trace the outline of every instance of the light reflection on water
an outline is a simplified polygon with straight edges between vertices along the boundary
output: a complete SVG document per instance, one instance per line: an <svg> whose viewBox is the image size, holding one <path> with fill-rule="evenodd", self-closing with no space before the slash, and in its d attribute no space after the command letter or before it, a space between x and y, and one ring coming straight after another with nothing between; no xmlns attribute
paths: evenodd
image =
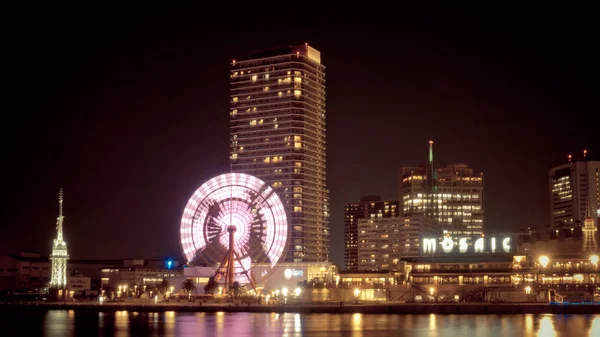
<svg viewBox="0 0 600 337"><path fill-rule="evenodd" d="M178 313L171 311L156 313L133 312L123 311L99 313L95 312L66 310L50 310L46 312L1 312L0 324L6 335L80 336L99 335L134 336L199 336L232 337L255 336L266 337L275 336L282 337L319 336L323 337L342 336L349 337L406 336L429 337L455 336L466 337L476 336L555 337L573 336L582 337L600 337L600 315L442 315L438 314L422 315L337 314L257 313Z"/></svg>

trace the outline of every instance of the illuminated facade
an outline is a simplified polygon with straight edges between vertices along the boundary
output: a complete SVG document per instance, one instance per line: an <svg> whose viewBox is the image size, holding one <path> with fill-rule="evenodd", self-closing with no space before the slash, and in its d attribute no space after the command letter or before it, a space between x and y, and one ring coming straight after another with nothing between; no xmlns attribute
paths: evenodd
<svg viewBox="0 0 600 337"><path fill-rule="evenodd" d="M582 228L583 240L583 251L589 253L598 253L597 232L597 228L594 222L593 218L589 217L584 220L584 227Z"/></svg>
<svg viewBox="0 0 600 337"><path fill-rule="evenodd" d="M344 210L344 232L345 246L344 250L345 270L358 270L359 261L358 256L358 251L359 243L358 238L359 234L358 229L358 221L362 219L373 219L397 217L399 205L398 201L381 201L379 196L363 196L360 202L346 204Z"/></svg>
<svg viewBox="0 0 600 337"><path fill-rule="evenodd" d="M429 157L427 163L418 167L404 167L399 170L399 193L402 206L402 212L404 216L424 216L430 223L427 228L432 228L432 232L422 234L442 236L451 236L457 245L460 238L467 238L468 245L472 245L472 238L482 236L484 228L484 188L483 173L474 173L473 169L464 164L453 164L443 168L438 168L433 157L433 142L429 141Z"/></svg>
<svg viewBox="0 0 600 337"><path fill-rule="evenodd" d="M267 263L274 267L283 256L288 234L288 225L284 207L278 196L270 186L256 177L241 173L229 173L212 178L197 189L189 200L184 210L180 228L182 249L189 263L197 264L217 268L217 275L223 263L227 263L227 270L231 270L238 281L242 283L252 283L249 272L252 264ZM226 260L227 255L231 258L228 263Z"/></svg>
<svg viewBox="0 0 600 337"><path fill-rule="evenodd" d="M596 226L598 223L598 218L600 214L600 178L599 174L600 166L600 161L591 161L583 160L581 161L575 161L552 168L549 172L549 190L550 220L553 228L557 229L562 228L573 228L577 222L581 227L587 216L588 210Z"/></svg>
<svg viewBox="0 0 600 337"><path fill-rule="evenodd" d="M357 270L364 271L373 271L398 270L399 264L401 258L412 258L420 256L420 235L422 231L426 231L424 222L422 217L376 217L372 218L358 220L358 266Z"/></svg>
<svg viewBox="0 0 600 337"><path fill-rule="evenodd" d="M59 215L57 219L57 236L53 244L52 254L50 255L51 269L50 288L61 289L65 289L67 285L67 262L69 258L66 242L63 239L63 222L64 218L63 213L63 193L61 188L59 195ZM59 296L62 295L59 290Z"/></svg>
<svg viewBox="0 0 600 337"><path fill-rule="evenodd" d="M258 177L270 185L281 198L286 211L290 232L290 238L285 254L285 262L322 262L328 260L329 248L329 199L326 181L326 150L325 67L321 62L320 52L306 44L297 46L254 53L243 60L233 60L230 72L231 89L230 94L230 159L232 171L246 173Z"/></svg>

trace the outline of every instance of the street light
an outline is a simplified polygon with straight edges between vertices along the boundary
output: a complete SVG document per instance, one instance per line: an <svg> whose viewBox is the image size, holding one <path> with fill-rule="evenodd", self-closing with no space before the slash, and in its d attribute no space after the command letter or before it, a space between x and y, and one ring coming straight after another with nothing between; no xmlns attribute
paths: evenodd
<svg viewBox="0 0 600 337"><path fill-rule="evenodd" d="M283 296L284 296L284 303L287 303L288 288L284 287L281 291Z"/></svg>
<svg viewBox="0 0 600 337"><path fill-rule="evenodd" d="M360 289L356 288L354 290L355 302L357 305L358 301L358 297L360 293Z"/></svg>
<svg viewBox="0 0 600 337"><path fill-rule="evenodd" d="M301 288L297 287L294 291L295 296L297 297L299 296L301 292Z"/></svg>
<svg viewBox="0 0 600 337"><path fill-rule="evenodd" d="M540 257L538 261L544 268L546 268L550 261L549 257L545 255L544 255Z"/></svg>
<svg viewBox="0 0 600 337"><path fill-rule="evenodd" d="M525 289L526 294L529 295L531 294L531 286L527 286Z"/></svg>
<svg viewBox="0 0 600 337"><path fill-rule="evenodd" d="M597 255L592 255L590 258L590 262L595 266L593 267L597 267L598 265L599 260L599 256Z"/></svg>

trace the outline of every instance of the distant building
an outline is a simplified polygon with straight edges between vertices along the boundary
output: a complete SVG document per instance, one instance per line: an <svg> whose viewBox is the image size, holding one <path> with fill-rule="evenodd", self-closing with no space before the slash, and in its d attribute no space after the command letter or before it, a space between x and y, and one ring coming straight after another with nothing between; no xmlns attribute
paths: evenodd
<svg viewBox="0 0 600 337"><path fill-rule="evenodd" d="M19 253L0 256L0 290L21 291L26 291L38 289L38 292L43 292L43 289L47 288L50 276L49 261L47 257L43 257L37 253L28 253L23 252Z"/></svg>
<svg viewBox="0 0 600 337"><path fill-rule="evenodd" d="M284 262L323 262L329 260L329 193L326 182L326 146L325 67L321 62L321 53L305 43L304 45L257 52L243 59L233 60L230 72L230 160L232 171L256 176L274 188L285 208L289 226L289 239Z"/></svg>
<svg viewBox="0 0 600 337"><path fill-rule="evenodd" d="M484 182L482 173L475 173L473 169L464 164L454 164L439 168L433 157L433 141L429 141L429 157L427 162L417 167L402 167L399 171L399 196L401 204L401 216L424 216L431 223L429 227L434 232L426 234L440 237L445 236L451 236L457 245L460 238L467 238L470 246L473 237L480 237L484 231Z"/></svg>
<svg viewBox="0 0 600 337"><path fill-rule="evenodd" d="M360 202L346 204L344 210L344 232L345 246L344 250L345 270L358 270L359 259L358 258L359 243L358 238L358 221L362 219L373 219L397 217L398 215L399 202L392 200L381 201L380 196L372 195L374 196L365 196L361 197Z"/></svg>
<svg viewBox="0 0 600 337"><path fill-rule="evenodd" d="M404 266L401 262L401 258L413 258L421 256L420 245L421 232L427 230L422 226L427 226L422 217L390 217L386 218L371 218L358 220L358 271L396 271L401 270Z"/></svg>
<svg viewBox="0 0 600 337"><path fill-rule="evenodd" d="M574 160L569 156L569 163L554 167L549 170L548 178L549 186L550 223L554 229L580 227L582 227L587 216L588 212L594 222L594 225L598 226L598 219L600 215L600 179L599 175L600 165L600 161L586 160L587 152L580 160Z"/></svg>

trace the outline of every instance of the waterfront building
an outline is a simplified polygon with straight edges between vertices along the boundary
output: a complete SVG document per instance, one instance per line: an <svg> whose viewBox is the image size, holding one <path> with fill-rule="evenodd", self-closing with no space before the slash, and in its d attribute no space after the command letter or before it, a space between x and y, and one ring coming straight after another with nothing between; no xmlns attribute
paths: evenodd
<svg viewBox="0 0 600 337"><path fill-rule="evenodd" d="M359 270L359 240L358 221L362 219L372 219L393 218L398 216L399 201L391 200L382 201L380 196L372 195L374 196L364 196L360 198L360 202L346 204L344 210L344 237L345 241L344 256L345 263L344 264L346 270Z"/></svg>
<svg viewBox="0 0 600 337"><path fill-rule="evenodd" d="M477 173L465 164L453 164L441 168L434 159L433 150L433 141L429 141L429 153L427 162L417 167L402 167L399 171L399 196L401 204L401 216L424 216L429 219L432 233L422 233L440 237L451 236L457 245L460 238L466 238L468 245L472 244L472 238L478 238L484 231L484 186L483 173Z"/></svg>
<svg viewBox="0 0 600 337"><path fill-rule="evenodd" d="M329 193L326 182L326 144L325 67L321 62L321 53L307 44L252 53L249 57L233 60L230 72L230 160L232 171L254 175L272 186L284 205L289 225L289 238L285 252L284 262L323 262L329 260Z"/></svg>
<svg viewBox="0 0 600 337"><path fill-rule="evenodd" d="M574 158L570 155L568 157L569 162L552 168L549 171L548 177L549 191L549 201L550 211L549 218L553 229L581 227L588 215L592 218L595 226L597 226L600 213L600 161L593 161L588 159L587 151L584 150L582 157L578 159Z"/></svg>
<svg viewBox="0 0 600 337"><path fill-rule="evenodd" d="M116 289L120 287L123 289L129 288L130 291L143 292L145 286L149 286L153 287L166 281L173 287L174 291L179 289L184 278L183 268L180 266L178 261L167 260L126 259L128 260L121 260L119 265L101 269L101 273L102 287Z"/></svg>

